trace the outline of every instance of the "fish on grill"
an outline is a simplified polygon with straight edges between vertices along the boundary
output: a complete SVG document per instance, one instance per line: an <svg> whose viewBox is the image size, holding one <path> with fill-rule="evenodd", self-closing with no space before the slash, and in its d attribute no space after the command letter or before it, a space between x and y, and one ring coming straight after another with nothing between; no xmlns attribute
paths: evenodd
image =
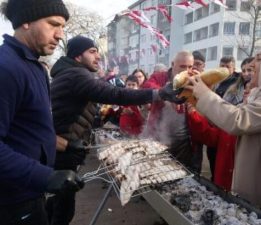
<svg viewBox="0 0 261 225"><path fill-rule="evenodd" d="M167 147L157 142L150 140L129 140L127 141L120 141L100 151L98 155L98 158L103 161L106 166L110 168L110 174L118 181L120 188L120 198L122 205L125 205L131 198L134 192L144 187L162 183L179 179L187 176L187 172L182 166L172 159L167 151Z"/></svg>

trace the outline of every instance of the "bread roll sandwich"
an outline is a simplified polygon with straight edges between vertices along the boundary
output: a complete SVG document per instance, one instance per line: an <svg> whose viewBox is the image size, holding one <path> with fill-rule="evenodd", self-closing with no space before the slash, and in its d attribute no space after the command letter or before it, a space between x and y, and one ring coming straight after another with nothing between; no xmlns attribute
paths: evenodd
<svg viewBox="0 0 261 225"><path fill-rule="evenodd" d="M228 77L229 76L229 72L227 68L220 67L220 68L213 69L205 71L200 74L200 76L203 82L209 87L218 83L222 81ZM189 76L193 76L193 73L192 75L187 72L188 71L183 71L175 76L173 80L173 89L175 89L183 87L188 79ZM192 94L193 93L189 90L185 90L187 89L183 90L179 97L181 97L185 96L188 100L186 100L194 105L196 104L196 100Z"/></svg>

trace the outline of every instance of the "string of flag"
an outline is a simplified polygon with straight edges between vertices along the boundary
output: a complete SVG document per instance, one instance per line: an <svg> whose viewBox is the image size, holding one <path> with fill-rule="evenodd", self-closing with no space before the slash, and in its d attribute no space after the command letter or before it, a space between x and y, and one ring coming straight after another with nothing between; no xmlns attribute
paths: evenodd
<svg viewBox="0 0 261 225"><path fill-rule="evenodd" d="M169 15L168 8L174 6L183 9L194 9L196 4L197 5L201 5L205 7L206 7L212 2L226 8L227 7L225 4L224 0L198 0L188 1L184 0L181 2L169 5L163 5L161 4L157 6L148 7L140 10L126 10L121 13L121 15L125 15L127 16L137 24L144 28L149 30L151 34L156 36L157 40L158 39L162 46L164 48L169 47L170 43L167 39L160 31L160 30L152 26L150 21L145 14L145 12L150 11L159 11L166 19L170 24L173 20L173 18Z"/></svg>

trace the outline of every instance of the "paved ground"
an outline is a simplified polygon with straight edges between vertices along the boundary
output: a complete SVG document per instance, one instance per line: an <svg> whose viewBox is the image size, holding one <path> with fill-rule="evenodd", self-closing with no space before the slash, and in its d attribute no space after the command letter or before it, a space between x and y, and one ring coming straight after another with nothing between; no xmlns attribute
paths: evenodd
<svg viewBox="0 0 261 225"><path fill-rule="evenodd" d="M163 225L167 225L157 214L151 206L145 201L139 198L135 198L125 206L122 207L119 200L113 191L110 196L95 224L98 225ZM90 225L91 220L97 209L106 191L106 189L103 181L95 180L90 182L85 185L84 189L77 194L76 207L76 213L71 225ZM98 162L94 154L90 154L85 162L87 162L85 166L81 168L81 173L93 171L98 167ZM206 160L204 160L204 164L203 169L204 174L208 174L208 170Z"/></svg>

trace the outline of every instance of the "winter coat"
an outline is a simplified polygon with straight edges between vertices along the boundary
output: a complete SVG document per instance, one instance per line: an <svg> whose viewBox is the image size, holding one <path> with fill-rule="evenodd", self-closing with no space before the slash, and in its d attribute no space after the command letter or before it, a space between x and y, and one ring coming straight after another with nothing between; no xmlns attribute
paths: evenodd
<svg viewBox="0 0 261 225"><path fill-rule="evenodd" d="M219 83L215 89L215 91L219 96L223 98L224 95L231 85L232 85L237 82L237 81L240 76L240 74L236 72L235 72L232 74L226 79L220 83Z"/></svg>
<svg viewBox="0 0 261 225"><path fill-rule="evenodd" d="M209 90L209 91L200 94L196 107L200 113L204 115L215 124L222 129L231 134L237 135L238 137L235 154L235 163L233 177L232 190L244 198L250 201L254 204L261 206L261 140L261 89L259 88L254 91L252 89L249 99L253 100L247 104L235 106L231 105Z"/></svg>
<svg viewBox="0 0 261 225"><path fill-rule="evenodd" d="M192 141L196 141L206 145L210 147L216 147L217 151L215 166L214 183L219 186L228 191L232 190L231 189L232 179L234 164L234 160L236 141L236 136L228 134L228 133L214 126L210 125L206 118L205 118L197 112L193 111L194 112L189 113L189 124L191 129Z"/></svg>
<svg viewBox="0 0 261 225"><path fill-rule="evenodd" d="M0 48L0 147L0 205L14 204L36 198L42 195L47 185L47 179L53 170L51 167L54 163L56 138L53 126L47 80L47 74L41 65L38 61L38 56L27 47L12 37L4 34L4 43Z"/></svg>
<svg viewBox="0 0 261 225"><path fill-rule="evenodd" d="M243 98L245 83L244 79L240 76L236 81L235 83L234 83L228 88L223 97L223 99L232 104L235 105L241 104L243 102Z"/></svg>
<svg viewBox="0 0 261 225"><path fill-rule="evenodd" d="M86 132L90 134L94 115L94 112L90 110L91 106L96 103L124 105L137 104L143 104L151 102L153 95L152 90L132 90L116 87L102 80L95 79L94 74L82 65L78 63L74 60L67 57L61 57L52 68L51 73L53 80L51 86L52 107L55 129L58 134L67 138L85 138Z"/></svg>
<svg viewBox="0 0 261 225"><path fill-rule="evenodd" d="M120 116L120 129L127 134L132 135L136 135L136 136L140 134L142 130L144 120L142 116L138 107L139 106L124 106L122 110L123 112L125 108L126 109L131 110L131 114L122 112Z"/></svg>

